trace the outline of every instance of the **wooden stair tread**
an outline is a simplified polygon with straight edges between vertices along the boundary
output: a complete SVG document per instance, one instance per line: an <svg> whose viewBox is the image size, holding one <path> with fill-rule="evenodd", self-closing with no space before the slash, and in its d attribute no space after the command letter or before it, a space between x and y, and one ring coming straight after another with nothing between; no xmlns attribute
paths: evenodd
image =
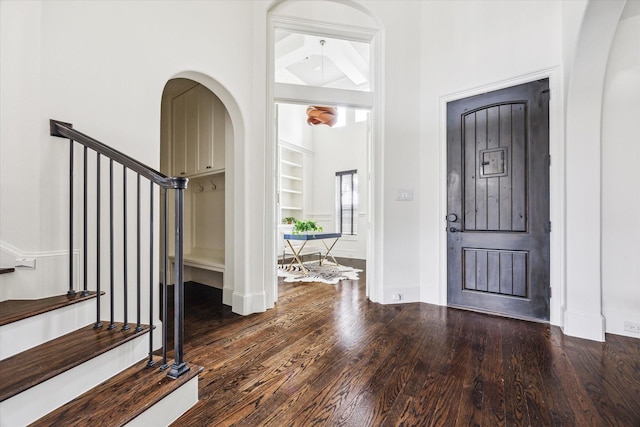
<svg viewBox="0 0 640 427"><path fill-rule="evenodd" d="M200 366L190 365L190 370L179 378L175 380L167 377L167 371L162 371L158 369L160 358L154 367L147 367L147 361L142 361L97 386L31 424L31 426L50 426L54 425L75 426L110 427L124 425L196 376L204 369Z"/></svg>
<svg viewBox="0 0 640 427"><path fill-rule="evenodd" d="M72 295L65 294L39 299L8 300L0 302L0 326L4 325L37 315L96 297L96 292L89 292L88 295L84 295L83 292L77 292Z"/></svg>
<svg viewBox="0 0 640 427"><path fill-rule="evenodd" d="M0 361L0 371L3 379L0 383L0 401L3 401L21 392L85 362L122 344L148 332L149 328L145 324L141 331L135 331L135 324L128 331L122 331L123 323L116 323L116 328L107 331L108 322L103 322L104 326L95 330L92 324Z"/></svg>

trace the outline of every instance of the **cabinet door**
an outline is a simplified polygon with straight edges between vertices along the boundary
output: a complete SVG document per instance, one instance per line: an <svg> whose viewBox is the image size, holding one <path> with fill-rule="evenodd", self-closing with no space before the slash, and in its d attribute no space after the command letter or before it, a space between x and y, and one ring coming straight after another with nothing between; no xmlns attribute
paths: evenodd
<svg viewBox="0 0 640 427"><path fill-rule="evenodd" d="M196 87L188 91L184 94L185 102L186 141L186 171L187 175L195 174L198 170L198 152L197 148L199 144L199 126L198 103L198 94L197 90L199 86Z"/></svg>
<svg viewBox="0 0 640 427"><path fill-rule="evenodd" d="M175 176L183 176L187 174L186 154L187 148L185 113L185 104L183 95L173 99L172 104L172 157L172 174Z"/></svg>
<svg viewBox="0 0 640 427"><path fill-rule="evenodd" d="M226 133L226 124L225 122L227 118L226 109L220 100L212 94L211 95L213 100L212 104L213 108L212 111L214 122L214 131L212 139L213 167L216 170L225 169L225 145L227 136Z"/></svg>
<svg viewBox="0 0 640 427"><path fill-rule="evenodd" d="M198 86L197 95L197 108L198 126L199 134L197 146L197 173L204 173L213 170L214 160L214 156L213 141L215 125L214 120L214 108L213 95L209 90L202 86Z"/></svg>

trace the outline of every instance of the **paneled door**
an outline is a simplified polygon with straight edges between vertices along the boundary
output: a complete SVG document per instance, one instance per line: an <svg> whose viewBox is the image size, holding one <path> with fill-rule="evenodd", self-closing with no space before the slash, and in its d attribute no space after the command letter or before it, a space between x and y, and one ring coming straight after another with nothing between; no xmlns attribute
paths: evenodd
<svg viewBox="0 0 640 427"><path fill-rule="evenodd" d="M548 78L451 102L447 104L448 213L447 217L448 271L448 305L521 317L549 320L549 229L549 119L548 115L549 89Z"/></svg>

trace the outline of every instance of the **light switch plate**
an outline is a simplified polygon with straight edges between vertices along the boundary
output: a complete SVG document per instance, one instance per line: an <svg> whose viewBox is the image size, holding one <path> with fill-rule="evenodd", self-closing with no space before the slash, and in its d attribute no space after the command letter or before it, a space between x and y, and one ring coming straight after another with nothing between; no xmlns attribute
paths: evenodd
<svg viewBox="0 0 640 427"><path fill-rule="evenodd" d="M399 201L413 201L414 191L413 189L400 189L397 191L397 195L396 200Z"/></svg>

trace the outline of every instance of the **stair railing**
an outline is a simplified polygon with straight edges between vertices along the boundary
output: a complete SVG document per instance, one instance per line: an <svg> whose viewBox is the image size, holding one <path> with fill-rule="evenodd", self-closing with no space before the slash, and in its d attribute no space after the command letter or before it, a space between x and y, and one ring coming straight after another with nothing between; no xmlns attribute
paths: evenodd
<svg viewBox="0 0 640 427"><path fill-rule="evenodd" d="M164 201L162 208L163 233L162 252L163 283L162 330L162 344L163 352L161 370L169 368L167 361L167 303L168 299L167 290L168 275L167 270L167 250L168 232L167 221L168 205L167 201L168 191L175 191L175 262L174 317L174 360L167 375L172 378L177 378L190 369L184 360L183 349L184 301L183 265L184 257L183 245L184 201L184 191L187 187L188 179L181 177L168 177L144 164L74 129L71 124L55 120L50 120L50 135L68 139L70 143L69 166L69 243L70 247L69 266L69 287L68 294L76 294L73 277L74 220L74 161L75 142L83 147L84 158L83 167L83 276L82 293L88 295L88 189L89 183L88 176L88 149L96 153L96 280L97 305L95 329L103 326L100 312L101 278L101 215L103 207L101 205L101 165L103 156L109 161L109 250L110 285L109 292L110 321L108 329L115 329L115 299L114 190L114 162L122 165L122 208L123 254L123 330L129 330L128 315L128 303L127 204L127 171L136 173L137 248L136 261L137 265L136 302L137 319L136 330L142 330L141 320L141 185L141 177L149 181L149 257L150 261L149 270L149 347L148 366L154 366L153 350L154 264L154 216L159 208L154 205L154 186L159 187L163 193Z"/></svg>

